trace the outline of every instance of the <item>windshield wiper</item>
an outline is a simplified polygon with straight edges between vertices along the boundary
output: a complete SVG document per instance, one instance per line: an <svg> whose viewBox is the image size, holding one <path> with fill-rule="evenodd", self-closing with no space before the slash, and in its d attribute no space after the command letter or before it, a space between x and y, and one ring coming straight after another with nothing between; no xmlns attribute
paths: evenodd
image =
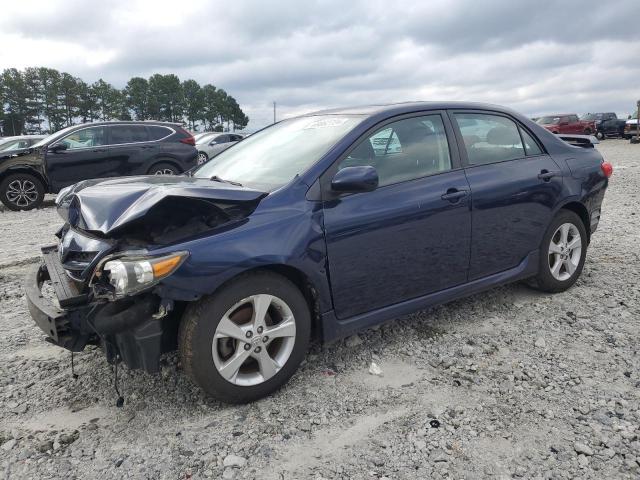
<svg viewBox="0 0 640 480"><path fill-rule="evenodd" d="M231 184L233 185L242 187L243 186L241 183L229 180L227 180L223 179L216 175L215 175L211 177L210 176L210 180L218 182Z"/></svg>

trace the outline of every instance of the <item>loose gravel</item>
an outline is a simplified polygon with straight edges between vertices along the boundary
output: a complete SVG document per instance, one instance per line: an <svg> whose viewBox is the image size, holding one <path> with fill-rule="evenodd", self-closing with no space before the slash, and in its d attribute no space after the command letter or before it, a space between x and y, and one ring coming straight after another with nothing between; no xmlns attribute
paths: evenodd
<svg viewBox="0 0 640 480"><path fill-rule="evenodd" d="M601 224L590 245L583 275L569 292L553 295L539 293L519 284L496 289L434 309L407 316L329 346L314 345L300 371L284 389L267 399L245 406L226 406L208 399L183 375L176 355L167 355L158 376L121 369L121 388L126 400L123 408L116 408L112 371L98 349L76 355L77 380L71 377L69 353L46 343L26 310L21 281L38 256L38 245L50 243L60 222L52 206L29 213L0 211L0 229L4 247L0 255L0 471L3 478L257 478L275 479L562 478L640 478L640 365L638 350L640 224L637 215L640 185L640 147L621 140L605 140L598 148L616 169L605 199Z"/></svg>

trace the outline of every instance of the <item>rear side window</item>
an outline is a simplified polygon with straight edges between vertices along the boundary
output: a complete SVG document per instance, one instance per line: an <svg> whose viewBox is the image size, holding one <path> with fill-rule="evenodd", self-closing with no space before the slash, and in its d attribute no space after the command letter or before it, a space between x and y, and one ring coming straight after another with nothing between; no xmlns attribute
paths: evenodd
<svg viewBox="0 0 640 480"><path fill-rule="evenodd" d="M156 141L154 140L159 140L168 136L173 133L171 130L165 127L157 126L146 126L149 134L149 140Z"/></svg>
<svg viewBox="0 0 640 480"><path fill-rule="evenodd" d="M143 125L139 126L135 125L122 125L118 126L110 126L111 135L111 139L110 143L114 145L142 142L148 141L148 135L146 129Z"/></svg>
<svg viewBox="0 0 640 480"><path fill-rule="evenodd" d="M517 159L525 156L525 152L517 125L512 120L498 115L467 113L455 113L454 117L462 135L470 165L480 165Z"/></svg>

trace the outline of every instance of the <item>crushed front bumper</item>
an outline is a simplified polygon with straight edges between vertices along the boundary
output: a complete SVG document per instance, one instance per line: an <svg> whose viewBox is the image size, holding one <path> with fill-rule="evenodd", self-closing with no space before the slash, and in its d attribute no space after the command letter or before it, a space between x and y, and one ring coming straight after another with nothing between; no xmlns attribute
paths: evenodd
<svg viewBox="0 0 640 480"><path fill-rule="evenodd" d="M152 373L159 371L159 358L162 353L174 349L177 336L177 322L174 316L155 318L154 313L158 311L161 299L152 293L147 293L112 302L104 300L93 301L90 294L81 292L74 281L66 275L59 260L56 246L42 248L44 262L32 270L27 276L24 287L29 311L35 322L47 335L47 341L74 352L82 351L88 344L101 345L110 363L121 360L131 369L140 368ZM57 298L57 305L43 294L43 285L49 280Z"/></svg>

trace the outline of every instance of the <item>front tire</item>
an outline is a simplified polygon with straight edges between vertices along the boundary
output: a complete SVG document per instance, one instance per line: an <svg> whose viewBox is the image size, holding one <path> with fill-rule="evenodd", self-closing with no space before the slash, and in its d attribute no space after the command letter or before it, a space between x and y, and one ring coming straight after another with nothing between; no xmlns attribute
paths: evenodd
<svg viewBox="0 0 640 480"><path fill-rule="evenodd" d="M206 153L201 151L198 152L198 157L197 164L200 165L201 165L207 162L209 159Z"/></svg>
<svg viewBox="0 0 640 480"><path fill-rule="evenodd" d="M604 132L600 131L599 130L596 134L596 138L599 140L603 140L605 139L605 135Z"/></svg>
<svg viewBox="0 0 640 480"><path fill-rule="evenodd" d="M548 227L540 247L540 256L539 271L535 279L535 284L540 290L552 293L565 291L573 285L581 274L585 260L587 248L587 234L586 229L580 217L574 212L567 210L561 210Z"/></svg>
<svg viewBox="0 0 640 480"><path fill-rule="evenodd" d="M182 363L186 371L206 393L225 403L247 403L268 395L283 386L295 372L306 354L310 342L311 320L308 304L299 289L285 277L269 272L256 272L240 276L214 294L189 305L181 322L179 336L179 350Z"/></svg>
<svg viewBox="0 0 640 480"><path fill-rule="evenodd" d="M36 177L30 174L24 173L18 173L7 176L0 184L0 199L7 208L14 211L25 210L30 210L40 206L44 200L45 190L43 183Z"/></svg>

